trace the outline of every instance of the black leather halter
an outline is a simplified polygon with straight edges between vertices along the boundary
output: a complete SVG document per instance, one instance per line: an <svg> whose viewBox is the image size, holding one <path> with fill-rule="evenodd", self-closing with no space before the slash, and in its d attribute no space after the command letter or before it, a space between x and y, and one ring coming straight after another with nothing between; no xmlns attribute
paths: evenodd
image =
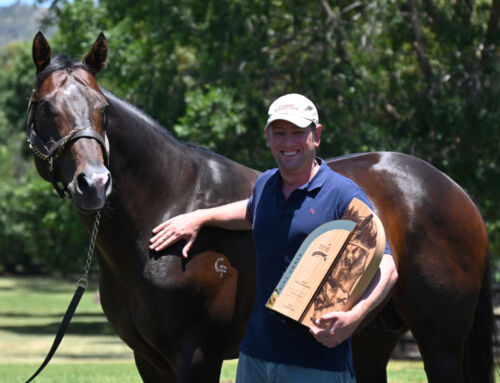
<svg viewBox="0 0 500 383"><path fill-rule="evenodd" d="M65 149L73 142L81 138L88 138L95 139L101 146L106 166L109 166L109 146L105 135L104 139L97 131L90 127L76 127L67 135L56 141L51 140L46 141L39 136L35 128L35 123L34 118L37 106L38 106L37 93L36 89L34 89L30 98L28 108L28 119L27 123L28 135L27 140L30 148L37 157L47 162L47 167L49 176L49 180L61 198L71 197L66 185L61 182L62 188L59 184L60 182L57 178L54 171L54 163L57 158L61 156Z"/></svg>

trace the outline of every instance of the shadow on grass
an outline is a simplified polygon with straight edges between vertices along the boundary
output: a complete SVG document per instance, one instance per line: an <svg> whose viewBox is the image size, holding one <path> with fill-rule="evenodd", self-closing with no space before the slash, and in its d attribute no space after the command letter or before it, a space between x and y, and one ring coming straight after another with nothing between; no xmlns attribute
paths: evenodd
<svg viewBox="0 0 500 383"><path fill-rule="evenodd" d="M64 313L28 313L24 311L16 312L9 311L9 312L0 312L0 317L11 318L34 318L38 319L43 318L63 318ZM94 312L76 312L74 316L75 320L76 318L93 317L98 318L100 317L105 318L104 313Z"/></svg>
<svg viewBox="0 0 500 383"><path fill-rule="evenodd" d="M74 292L76 283L79 278L65 280L61 279L54 279L39 277L29 277L25 278L19 278L11 279L14 281L12 285L4 286L0 286L0 291L21 291L37 293L69 293ZM89 286L89 290L95 292L96 286Z"/></svg>
<svg viewBox="0 0 500 383"><path fill-rule="evenodd" d="M107 321L80 322L77 320L73 320L70 324L66 333L68 335L84 335L89 336L116 335L110 325ZM12 325L0 326L0 330L23 335L31 334L29 335L54 335L60 327L60 321L55 322L44 324L36 324L32 325L28 324L18 325Z"/></svg>
<svg viewBox="0 0 500 383"><path fill-rule="evenodd" d="M83 360L88 359L86 360L102 359L107 361L116 360L130 360L132 355L132 350L130 353L126 352L119 354L112 354L108 353L104 354L96 353L79 354L59 353L58 352L57 357L62 358L77 360Z"/></svg>

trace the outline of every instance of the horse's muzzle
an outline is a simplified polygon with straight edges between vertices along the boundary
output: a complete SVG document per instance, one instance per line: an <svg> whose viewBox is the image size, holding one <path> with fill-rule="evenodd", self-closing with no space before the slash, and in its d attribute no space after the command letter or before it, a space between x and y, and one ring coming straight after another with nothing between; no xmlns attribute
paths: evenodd
<svg viewBox="0 0 500 383"><path fill-rule="evenodd" d="M111 174L105 166L93 167L95 166L88 166L75 176L68 188L72 196L73 201L77 209L81 211L88 212L99 210L103 208L107 198L111 192L112 186Z"/></svg>

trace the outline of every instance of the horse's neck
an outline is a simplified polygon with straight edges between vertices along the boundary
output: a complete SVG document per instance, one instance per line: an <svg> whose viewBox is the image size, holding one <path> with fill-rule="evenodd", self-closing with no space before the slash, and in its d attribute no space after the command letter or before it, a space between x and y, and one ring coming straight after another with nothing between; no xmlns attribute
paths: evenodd
<svg viewBox="0 0 500 383"><path fill-rule="evenodd" d="M107 132L110 145L110 170L113 182L113 190L104 208L102 231L98 237L98 241L101 270L116 275L125 275L133 280L136 274L151 257L148 247L152 229L169 217L202 207L218 205L248 197L258 173L210 152L181 143L164 131L162 127L141 112L105 91L105 93L111 104L109 113ZM87 219L86 225L89 229L91 224Z"/></svg>
<svg viewBox="0 0 500 383"><path fill-rule="evenodd" d="M141 187L148 187L148 182L156 183L155 177L166 176L165 172L170 167L175 166L184 155L180 143L162 128L152 119L133 106L128 104L111 94L105 93L111 102L113 108L110 125L108 129L110 140L110 154L116 169L111 169L113 177L141 179Z"/></svg>

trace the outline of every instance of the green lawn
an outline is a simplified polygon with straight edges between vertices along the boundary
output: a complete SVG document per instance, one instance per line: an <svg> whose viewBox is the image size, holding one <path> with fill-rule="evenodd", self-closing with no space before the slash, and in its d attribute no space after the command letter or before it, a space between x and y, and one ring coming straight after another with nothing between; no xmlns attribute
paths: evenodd
<svg viewBox="0 0 500 383"><path fill-rule="evenodd" d="M10 383L25 382L38 367L49 350L60 322L75 289L74 283L65 281L40 278L8 278L0 277L0 383L6 382ZM131 350L114 335L102 312L100 305L95 301L96 287L91 285L84 295L65 337L51 363L36 379L36 383L95 383L140 383L141 379L136 371ZM427 382L421 362L409 362L391 361L388 370L390 383L414 383ZM237 360L231 360L224 363L220 382L234 382Z"/></svg>

